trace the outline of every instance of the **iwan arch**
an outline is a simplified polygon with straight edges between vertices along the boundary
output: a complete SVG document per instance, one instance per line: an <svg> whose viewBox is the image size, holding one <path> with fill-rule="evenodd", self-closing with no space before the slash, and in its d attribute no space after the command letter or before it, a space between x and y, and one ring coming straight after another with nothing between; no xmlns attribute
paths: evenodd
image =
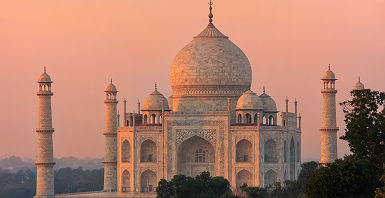
<svg viewBox="0 0 385 198"><path fill-rule="evenodd" d="M288 112L288 100L286 100L286 110L278 112L275 101L264 90L258 95L250 90L252 79L252 71L248 58L241 50L214 26L210 12L210 22L207 27L182 49L177 54L171 66L170 78L172 89L172 95L166 98L156 89L145 98L142 107L138 101L138 111L130 113L126 111L126 100L123 101L123 116L117 116L118 90L112 82L106 87L106 128L103 134L105 138L104 179L104 191L99 193L68 195L54 195L58 197L134 197L155 196L154 192L158 181L163 178L170 180L174 175L181 174L195 176L206 170L214 176L222 176L229 180L234 191L244 184L251 186L265 186L276 181L293 180L297 178L300 170L301 158L301 118L297 111L297 102L294 102L294 112ZM39 79L40 83L48 83L47 79ZM44 73L42 78L46 78L48 74ZM36 197L51 197L42 195Z"/></svg>

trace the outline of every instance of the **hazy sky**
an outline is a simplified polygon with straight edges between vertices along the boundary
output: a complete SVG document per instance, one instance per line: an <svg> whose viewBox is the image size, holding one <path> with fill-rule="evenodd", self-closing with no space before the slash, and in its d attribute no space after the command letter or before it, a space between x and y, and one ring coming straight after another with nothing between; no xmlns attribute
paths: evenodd
<svg viewBox="0 0 385 198"><path fill-rule="evenodd" d="M54 157L76 156L81 157L102 157L104 150L104 90L111 76L119 91L119 108L122 112L122 101L125 96L128 102L128 110L135 111L137 99L142 100L153 91L154 82L158 83L158 88L167 98L171 93L169 78L170 66L175 54L207 26L208 0L183 1L179 0L116 0L112 1L90 0L0 0L0 86L2 93L0 105L0 157L14 155L35 158L37 138L35 130L37 126L37 80L45 65L54 82L53 94ZM349 92L360 74L363 83L370 88L385 91L385 0L280 0L215 0L213 12L215 26L242 49L251 62L253 73L252 90L260 94L264 84L268 94L274 97L280 111L284 108L284 100L286 96L291 100L289 109L293 110L293 99L297 98L303 119L302 138L302 155L304 160L320 158L321 93L321 77L330 62L337 77L337 102L349 99ZM339 139L338 151L340 157L349 152L348 145ZM339 136L344 132L343 114L338 106L337 118L340 129Z"/></svg>

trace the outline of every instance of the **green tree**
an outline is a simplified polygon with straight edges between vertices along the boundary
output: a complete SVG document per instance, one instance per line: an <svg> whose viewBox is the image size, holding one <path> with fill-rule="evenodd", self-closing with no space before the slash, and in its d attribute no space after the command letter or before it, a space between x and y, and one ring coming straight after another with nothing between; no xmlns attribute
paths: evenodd
<svg viewBox="0 0 385 198"><path fill-rule="evenodd" d="M221 177L211 177L208 172L204 172L194 178L182 175L175 175L171 181L163 179L159 181L157 189L156 188L158 198L214 198L227 198L234 197L230 188L230 184L225 178Z"/></svg>
<svg viewBox="0 0 385 198"><path fill-rule="evenodd" d="M384 173L380 179L381 183L382 181L382 187L377 188L375 191L375 198L385 198L385 174Z"/></svg>
<svg viewBox="0 0 385 198"><path fill-rule="evenodd" d="M343 107L343 111L345 114L345 120L346 126L345 135L340 138L346 140L349 144L351 152L360 159L368 159L379 169L383 169L385 160L385 110L384 106L385 98L385 93L376 91L372 91L369 89L362 90L354 90L350 93L353 97L351 100L340 103Z"/></svg>
<svg viewBox="0 0 385 198"><path fill-rule="evenodd" d="M374 196L374 191L379 185L379 171L375 169L370 161L365 159L358 159L354 156L346 156L345 159L339 159L328 166L320 169L316 171L305 188L305 194L310 198L322 198L326 197L330 198L349 197L365 198Z"/></svg>

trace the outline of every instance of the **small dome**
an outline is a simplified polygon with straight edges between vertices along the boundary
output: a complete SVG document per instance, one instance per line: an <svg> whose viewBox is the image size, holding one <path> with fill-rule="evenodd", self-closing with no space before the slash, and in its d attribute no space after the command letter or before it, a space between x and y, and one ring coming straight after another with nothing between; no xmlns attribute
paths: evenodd
<svg viewBox="0 0 385 198"><path fill-rule="evenodd" d="M142 110L153 111L161 111L162 109L162 99L164 99L164 110L169 110L168 104L168 100L159 92L156 90L150 94L144 99L143 106Z"/></svg>
<svg viewBox="0 0 385 198"><path fill-rule="evenodd" d="M112 82L112 80L109 85L107 87L105 91L106 92L117 92L117 88L116 87Z"/></svg>
<svg viewBox="0 0 385 198"><path fill-rule="evenodd" d="M272 97L265 93L264 93L260 95L260 97L263 103L263 106L264 110L269 111L277 111L276 103L275 102L272 98Z"/></svg>
<svg viewBox="0 0 385 198"><path fill-rule="evenodd" d="M44 70L44 73L40 75L38 83L39 82L52 82L50 77Z"/></svg>
<svg viewBox="0 0 385 198"><path fill-rule="evenodd" d="M365 89L363 82L362 84L359 77L358 83L357 81L356 85L355 83L354 90L361 90Z"/></svg>
<svg viewBox="0 0 385 198"><path fill-rule="evenodd" d="M328 70L324 73L324 74L322 78L323 80L326 79L324 80L329 79L336 79L335 76L334 72L331 71L330 66L329 64Z"/></svg>
<svg viewBox="0 0 385 198"><path fill-rule="evenodd" d="M259 96L254 93L253 91L249 90L239 97L236 108L238 110L259 110L263 109L263 105L262 101Z"/></svg>

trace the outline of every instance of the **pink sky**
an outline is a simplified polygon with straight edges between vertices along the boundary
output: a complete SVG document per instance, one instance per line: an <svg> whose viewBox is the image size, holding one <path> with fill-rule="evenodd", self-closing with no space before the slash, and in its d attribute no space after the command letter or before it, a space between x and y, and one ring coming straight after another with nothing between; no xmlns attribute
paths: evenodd
<svg viewBox="0 0 385 198"><path fill-rule="evenodd" d="M36 156L37 98L36 94L38 78L45 65L54 82L53 87L53 100L54 152L56 157L74 156L83 157L102 157L104 150L104 90L111 76L119 91L119 109L122 109L122 98L127 97L129 111L135 111L137 98L142 101L153 89L155 81L160 90L167 98L171 93L169 78L170 65L176 53L206 26L208 10L207 0L184 1L172 0L155 1L127 0L102 1L98 0L59 0L55 1L37 0L1 1L0 12L0 84L2 92L0 107L0 157L15 155L32 158ZM264 84L268 94L274 97L280 110L284 109L284 100L286 96L291 100L289 109L293 110L293 99L297 98L303 119L302 138L302 159L319 159L320 153L321 83L320 79L330 62L337 77L337 102L348 99L350 90L360 74L363 83L370 88L385 91L385 0L294 0L290 1L244 0L240 3L232 0L215 0L214 5L214 24L245 52L251 63L253 71L252 90L260 94ZM338 107L337 119L340 128L339 137L344 133L343 113ZM350 150L345 142L339 141L338 149L340 158Z"/></svg>

